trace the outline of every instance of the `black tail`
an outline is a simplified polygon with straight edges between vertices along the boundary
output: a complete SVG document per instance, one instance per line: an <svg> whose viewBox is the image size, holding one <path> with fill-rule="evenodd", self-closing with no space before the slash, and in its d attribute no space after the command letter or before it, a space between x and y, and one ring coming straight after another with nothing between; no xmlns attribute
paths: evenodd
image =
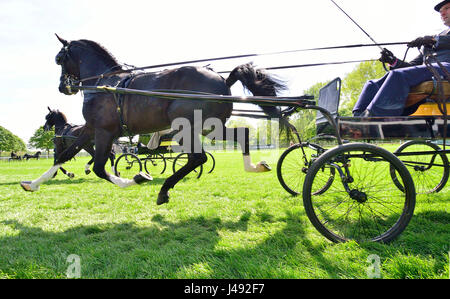
<svg viewBox="0 0 450 299"><path fill-rule="evenodd" d="M248 63L239 66L234 69L226 80L226 86L231 87L235 82L240 81L244 87L248 90L255 96L276 96L279 92L287 89L285 82L275 78L262 69L255 69L252 63ZM261 109L271 118L278 118L281 131L286 130L289 138L290 130L286 127L291 127L291 126L286 118L282 116L280 107L260 105Z"/></svg>

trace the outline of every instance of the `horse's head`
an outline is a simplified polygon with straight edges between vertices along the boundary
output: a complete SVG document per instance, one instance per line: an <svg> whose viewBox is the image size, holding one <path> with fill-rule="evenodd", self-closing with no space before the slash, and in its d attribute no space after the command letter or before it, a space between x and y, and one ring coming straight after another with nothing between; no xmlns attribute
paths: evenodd
<svg viewBox="0 0 450 299"><path fill-rule="evenodd" d="M61 66L62 71L60 79L59 91L67 95L72 95L77 93L78 89L72 90L67 86L79 86L83 80L89 77L97 77L115 68L120 68L120 66L112 55L100 45L92 41L86 40L68 41L63 39L56 35L59 41L62 43L63 47L56 56L55 60L57 64ZM92 80L95 84L95 79Z"/></svg>
<svg viewBox="0 0 450 299"><path fill-rule="evenodd" d="M55 58L56 64L61 65L61 73L59 89L60 92L69 95L76 94L79 90L72 90L67 86L77 85L80 78L80 60L77 54L73 50L71 46L71 42L65 40L56 35L58 39L63 45L62 49L58 53Z"/></svg>
<svg viewBox="0 0 450 299"><path fill-rule="evenodd" d="M52 129L54 125L55 126L59 126L63 125L67 123L67 120L64 114L58 110L53 110L48 107L49 113L45 116L46 121L43 127L44 131L48 131Z"/></svg>

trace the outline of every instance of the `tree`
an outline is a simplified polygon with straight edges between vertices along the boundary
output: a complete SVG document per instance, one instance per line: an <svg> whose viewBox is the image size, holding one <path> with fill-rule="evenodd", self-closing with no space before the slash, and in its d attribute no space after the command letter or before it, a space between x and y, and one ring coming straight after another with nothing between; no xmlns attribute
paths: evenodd
<svg viewBox="0 0 450 299"><path fill-rule="evenodd" d="M293 114L290 118L290 122L296 127L300 135L303 140L307 140L315 136L316 128L315 123L316 115L316 111L311 109L302 109L297 113ZM303 92L303 94L308 95L312 95L316 101L318 101L320 89L329 82L321 82L315 84L308 89ZM297 142L297 140L294 141Z"/></svg>
<svg viewBox="0 0 450 299"><path fill-rule="evenodd" d="M351 116L353 107L358 99L364 85L369 80L380 78L386 73L380 62L374 61L360 63L349 73L344 77L342 81L339 114L341 116ZM290 118L291 123L295 125L302 139L307 140L315 136L316 132L315 119L317 114L315 110L300 110L300 112L293 114ZM319 90L329 82L321 82L315 84L308 89L304 91L304 94L313 95L317 102L319 96Z"/></svg>
<svg viewBox="0 0 450 299"><path fill-rule="evenodd" d="M26 150L26 146L24 142L18 137L12 133L8 130L0 126L0 155L2 151L24 151Z"/></svg>
<svg viewBox="0 0 450 299"><path fill-rule="evenodd" d="M363 62L359 64L348 74L344 77L341 90L341 102L339 112L340 116L352 116L352 110L361 93L362 89L367 81L375 79L380 78L385 75L385 71L380 62L376 61L369 61L367 62Z"/></svg>
<svg viewBox="0 0 450 299"><path fill-rule="evenodd" d="M54 134L55 136L54 130L48 131L44 131L43 126L42 126L36 130L34 134L30 139L29 142L29 146L33 148L39 149L46 150L49 155L50 148L51 150L54 146L53 140Z"/></svg>

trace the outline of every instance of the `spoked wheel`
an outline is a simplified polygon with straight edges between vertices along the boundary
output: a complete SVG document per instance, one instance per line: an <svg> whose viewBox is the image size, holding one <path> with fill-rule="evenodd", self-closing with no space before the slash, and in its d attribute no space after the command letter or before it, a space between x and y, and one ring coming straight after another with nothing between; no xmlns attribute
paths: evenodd
<svg viewBox="0 0 450 299"><path fill-rule="evenodd" d="M180 169L187 164L188 160L188 154L186 153L181 153L174 159L173 164L173 173L177 172ZM198 179L202 175L203 169L203 165L200 165L192 171L187 175L186 174L185 178L193 177Z"/></svg>
<svg viewBox="0 0 450 299"><path fill-rule="evenodd" d="M133 179L138 173L142 171L142 164L139 158L139 157L134 154L128 153L124 153L126 154L123 154L116 160L115 165L115 175L124 178L129 179Z"/></svg>
<svg viewBox="0 0 450 299"><path fill-rule="evenodd" d="M280 157L277 164L277 176L280 183L286 191L295 196L302 193L303 184L307 172L313 160L317 158L323 150L316 144L301 143L293 145L285 151L283 153ZM318 187L314 192L318 194L325 192L331 185L334 179L335 169L333 168L322 169L328 174L328 180L325 181L323 186Z"/></svg>
<svg viewBox="0 0 450 299"><path fill-rule="evenodd" d="M332 241L341 242L352 240L359 242L371 241L378 242L389 242L398 236L405 229L413 215L415 204L415 190L413 180L406 166L393 154L381 148L368 144L357 143L342 145L326 152L312 164L306 176L303 188L303 199L306 212L310 220L319 232ZM318 194L313 191L322 186L329 180L329 172L323 170L335 168L339 175L326 192ZM397 173L398 183L402 185L404 192L393 183L390 176L391 166Z"/></svg>
<svg viewBox="0 0 450 299"><path fill-rule="evenodd" d="M153 175L154 174L163 174L166 169L167 165L166 161L163 155L161 154L149 154L145 159L144 165L145 171L149 174Z"/></svg>
<svg viewBox="0 0 450 299"><path fill-rule="evenodd" d="M441 191L448 181L449 175L449 162L445 153L441 152L441 148L437 145L430 142L416 140L418 141L410 141L403 144L395 151L399 158L406 166L410 172L414 182L417 194L427 194ZM391 176L398 189L403 190L403 186L398 182L396 170L391 169ZM405 153L411 153L406 155Z"/></svg>
<svg viewBox="0 0 450 299"><path fill-rule="evenodd" d="M215 168L215 159L213 155L209 152L205 152L207 156L207 162L203 164L203 169L208 173L212 173Z"/></svg>

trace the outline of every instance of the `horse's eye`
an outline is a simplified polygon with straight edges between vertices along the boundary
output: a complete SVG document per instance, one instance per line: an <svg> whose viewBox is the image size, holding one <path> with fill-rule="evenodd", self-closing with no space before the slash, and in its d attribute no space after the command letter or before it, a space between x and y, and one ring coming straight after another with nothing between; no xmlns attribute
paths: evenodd
<svg viewBox="0 0 450 299"><path fill-rule="evenodd" d="M59 52L55 58L55 60L56 64L61 65L63 62L67 54L67 49L65 48L63 49Z"/></svg>
<svg viewBox="0 0 450 299"><path fill-rule="evenodd" d="M56 64L60 65L62 62L62 55L58 54L55 59Z"/></svg>

